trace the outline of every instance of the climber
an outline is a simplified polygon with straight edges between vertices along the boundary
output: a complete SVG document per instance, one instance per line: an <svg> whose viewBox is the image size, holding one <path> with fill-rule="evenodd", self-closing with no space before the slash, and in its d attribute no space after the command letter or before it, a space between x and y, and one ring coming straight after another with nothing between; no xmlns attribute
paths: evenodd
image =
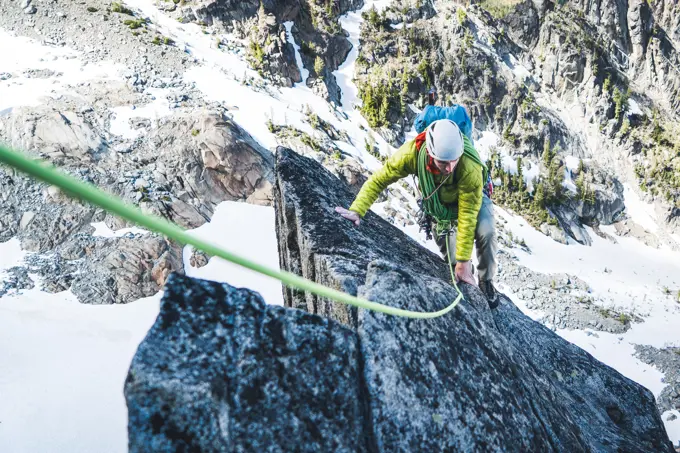
<svg viewBox="0 0 680 453"><path fill-rule="evenodd" d="M488 191L483 188L487 172L471 142L461 131L456 123L448 119L433 121L418 137L403 144L396 153L387 160L382 168L376 172L366 181L349 209L338 207L334 210L359 227L361 219L386 187L409 174L418 176L418 187L422 197L420 203L426 214L436 221L436 242L445 257L448 240L449 260L455 267L455 279L476 286L471 259L474 240L477 247L479 286L486 297L491 308L498 306L498 298L493 282L497 266L497 241L494 223L493 207Z"/></svg>

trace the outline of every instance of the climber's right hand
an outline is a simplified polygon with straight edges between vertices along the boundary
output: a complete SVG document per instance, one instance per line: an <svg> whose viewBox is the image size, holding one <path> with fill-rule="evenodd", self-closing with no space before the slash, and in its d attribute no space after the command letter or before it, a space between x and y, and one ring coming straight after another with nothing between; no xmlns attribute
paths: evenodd
<svg viewBox="0 0 680 453"><path fill-rule="evenodd" d="M338 213L343 217L353 222L356 226L360 225L361 218L360 216L357 212L351 211L341 207L336 207L335 210Z"/></svg>

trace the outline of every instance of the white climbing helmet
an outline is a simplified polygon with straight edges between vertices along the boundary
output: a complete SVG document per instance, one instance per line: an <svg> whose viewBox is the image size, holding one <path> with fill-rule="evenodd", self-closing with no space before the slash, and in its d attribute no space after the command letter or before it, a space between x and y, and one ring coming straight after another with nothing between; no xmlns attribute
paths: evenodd
<svg viewBox="0 0 680 453"><path fill-rule="evenodd" d="M464 149L464 140L461 132L457 124L450 120L446 119L442 119L433 122L428 126L426 134L426 148L429 154L436 159L442 161L453 161L458 159L462 156Z"/></svg>

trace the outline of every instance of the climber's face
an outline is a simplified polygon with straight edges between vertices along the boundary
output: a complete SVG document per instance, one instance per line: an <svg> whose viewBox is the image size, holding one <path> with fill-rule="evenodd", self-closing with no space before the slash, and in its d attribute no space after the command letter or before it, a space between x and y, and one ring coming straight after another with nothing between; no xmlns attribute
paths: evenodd
<svg viewBox="0 0 680 453"><path fill-rule="evenodd" d="M460 159L457 159L453 161L442 161L437 159L433 159L434 163L438 170L442 172L444 174L448 174L453 172L459 160Z"/></svg>

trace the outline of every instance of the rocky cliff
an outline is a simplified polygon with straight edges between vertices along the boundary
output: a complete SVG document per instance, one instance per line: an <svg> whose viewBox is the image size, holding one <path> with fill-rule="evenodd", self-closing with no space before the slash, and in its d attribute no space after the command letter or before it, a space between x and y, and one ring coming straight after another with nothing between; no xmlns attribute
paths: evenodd
<svg viewBox="0 0 680 453"><path fill-rule="evenodd" d="M680 383L676 349L637 348L638 343L677 344L673 321L680 313L680 293L672 255L650 249L642 256L627 235L640 238L653 247L679 247L666 233L680 226L680 207L677 203L678 127L674 121L677 80L678 4L670 0L585 2L496 0L472 1L299 1L151 0L63 2L0 0L0 139L190 230L206 223L224 199L271 205L278 185L280 249L283 267L355 293L368 294L382 280L410 292L402 271L445 292L447 273L441 262L393 228L375 227L376 215L358 231L324 216L333 203L347 203L378 163L393 151L379 135L396 145L404 138L429 86L437 87L442 103L463 102L475 120L475 140L487 149L495 167L496 204L522 214L533 226L560 242L594 243L594 248L554 245L505 210L496 218L500 245L498 282L530 316L585 348L609 363L653 391L670 436L678 442L669 420L678 416ZM136 229L101 211L71 201L57 189L0 168L0 244L27 254L0 273L0 303L22 297L28 288L54 293L69 291L87 304L131 303L162 290L170 273L206 265L210 257L197 253L183 258L180 246ZM290 290L288 305L326 318L290 346L330 329L353 373L365 381L375 370L395 381L404 377L370 364L361 350L362 336L372 321L359 312ZM388 425L370 426L386 412L378 380L341 390L365 405L335 405L338 413L357 414L358 426L324 414L309 416L338 434L343 424L359 440L390 438ZM625 406L615 406L623 397L588 390L587 423L628 439L657 423ZM417 209L411 186L403 181L388 188L373 208L382 218L415 237ZM312 163L290 159L281 169L289 175L277 183L273 172L275 143L314 159L351 186L348 194L327 173L296 186ZM567 401L585 379L568 366L546 358L533 368L559 371L540 377L550 385L570 386L568 396L548 387L546 394ZM465 326L500 356L521 343L493 328L504 324L466 306L465 316L486 323L487 333ZM636 224L634 191L656 204L656 218ZM447 417L460 423L498 428L467 417L473 402L465 400ZM548 249L579 256L554 268L537 265ZM378 294L377 298L403 306L443 306L447 298L406 301ZM418 409L416 422L446 424L442 414ZM637 408L648 406L649 396L616 375L624 390L642 396ZM255 303L250 313L268 312L273 318L302 319ZM422 369L439 379L438 347ZM302 415L292 419L286 430L314 430ZM565 354L560 346L555 356L573 358L590 372L590 356ZM333 71L345 60L339 76L347 99L342 108ZM321 376L323 364L295 362L311 376ZM528 396L511 408L535 426L537 419L523 413ZM636 348L642 361L662 370L665 377L636 360L622 361ZM435 333L451 346L448 330L469 338L448 324ZM532 336L558 341L529 322ZM446 360L441 372L466 374ZM314 448L332 450L341 443L310 443ZM532 184L518 184L517 167L523 171ZM240 417L241 413L222 401L216 406ZM375 13L355 10L363 3L377 6ZM98 428L115 430L118 422L99 422ZM137 307L100 307L99 311L133 310ZM327 206L306 205L307 200L326 200ZM60 435L69 442L75 437L66 428ZM429 389L421 385L410 392L419 396ZM353 75L365 108L355 97ZM234 306L243 298L228 290ZM65 347L60 352L72 360L74 351ZM50 436L30 421L31 431ZM252 432L243 423L232 432ZM319 318L306 316L301 323L316 323ZM319 389L313 387L301 393L305 398ZM515 363L529 364L526 352ZM411 345L406 358L419 357ZM480 343L465 339L474 351ZM341 441L360 450L354 440ZM295 63L297 45L302 65ZM512 435L500 428L502 440ZM265 439L283 439L281 432ZM108 389L118 396L120 385Z"/></svg>
<svg viewBox="0 0 680 453"><path fill-rule="evenodd" d="M362 44L357 62L357 78L363 103L362 114L394 146L402 143L415 115L409 105L422 108L427 88L437 88L443 105L453 102L465 105L479 131L493 132L501 139L488 153L491 160L495 151L523 160L517 164L525 171L537 166L541 168L526 189L506 183L504 172L517 173L516 168L495 168L500 192L515 192L497 201L527 217L536 226L558 225L571 237L584 244L592 242L582 225L610 224L624 219L621 182L637 187L647 200L656 203L658 216L665 219L669 231L675 231L680 200L680 162L677 158L677 120L680 113L680 59L677 49L677 2L616 1L505 1L439 1L434 12L431 2L419 2L418 13L408 13L396 1L380 13L375 10L364 13ZM570 190L562 190L564 169L578 185ZM586 162L577 174L572 160ZM540 200L536 200L535 188L542 183Z"/></svg>
<svg viewBox="0 0 680 453"><path fill-rule="evenodd" d="M267 306L258 295L248 290L175 276L167 284L160 315L132 362L125 388L129 411L130 451L366 451L374 452L417 451L603 451L672 452L651 393L522 314L505 296L499 308L491 312L477 289L463 284L466 300L449 315L429 321L403 319L337 305L293 291L286 291L286 308ZM346 204L352 196L350 189L316 162L279 147L276 183L277 230L283 268L371 300L410 309L431 311L447 305L455 295L442 260L375 215L369 214L359 229L332 216L334 206Z"/></svg>
<svg viewBox="0 0 680 453"><path fill-rule="evenodd" d="M363 0L297 1L276 0L262 1L203 0L185 7L182 14L188 11L193 16L204 23L240 33L249 43L250 61L254 68L281 85L290 86L294 83L304 82L321 96L336 104L341 104L341 93L333 72L344 62L351 47L337 21L340 16L363 5ZM287 40L285 22L290 22L291 32L300 48L303 67L310 72L310 80L303 80L295 58L294 48Z"/></svg>

